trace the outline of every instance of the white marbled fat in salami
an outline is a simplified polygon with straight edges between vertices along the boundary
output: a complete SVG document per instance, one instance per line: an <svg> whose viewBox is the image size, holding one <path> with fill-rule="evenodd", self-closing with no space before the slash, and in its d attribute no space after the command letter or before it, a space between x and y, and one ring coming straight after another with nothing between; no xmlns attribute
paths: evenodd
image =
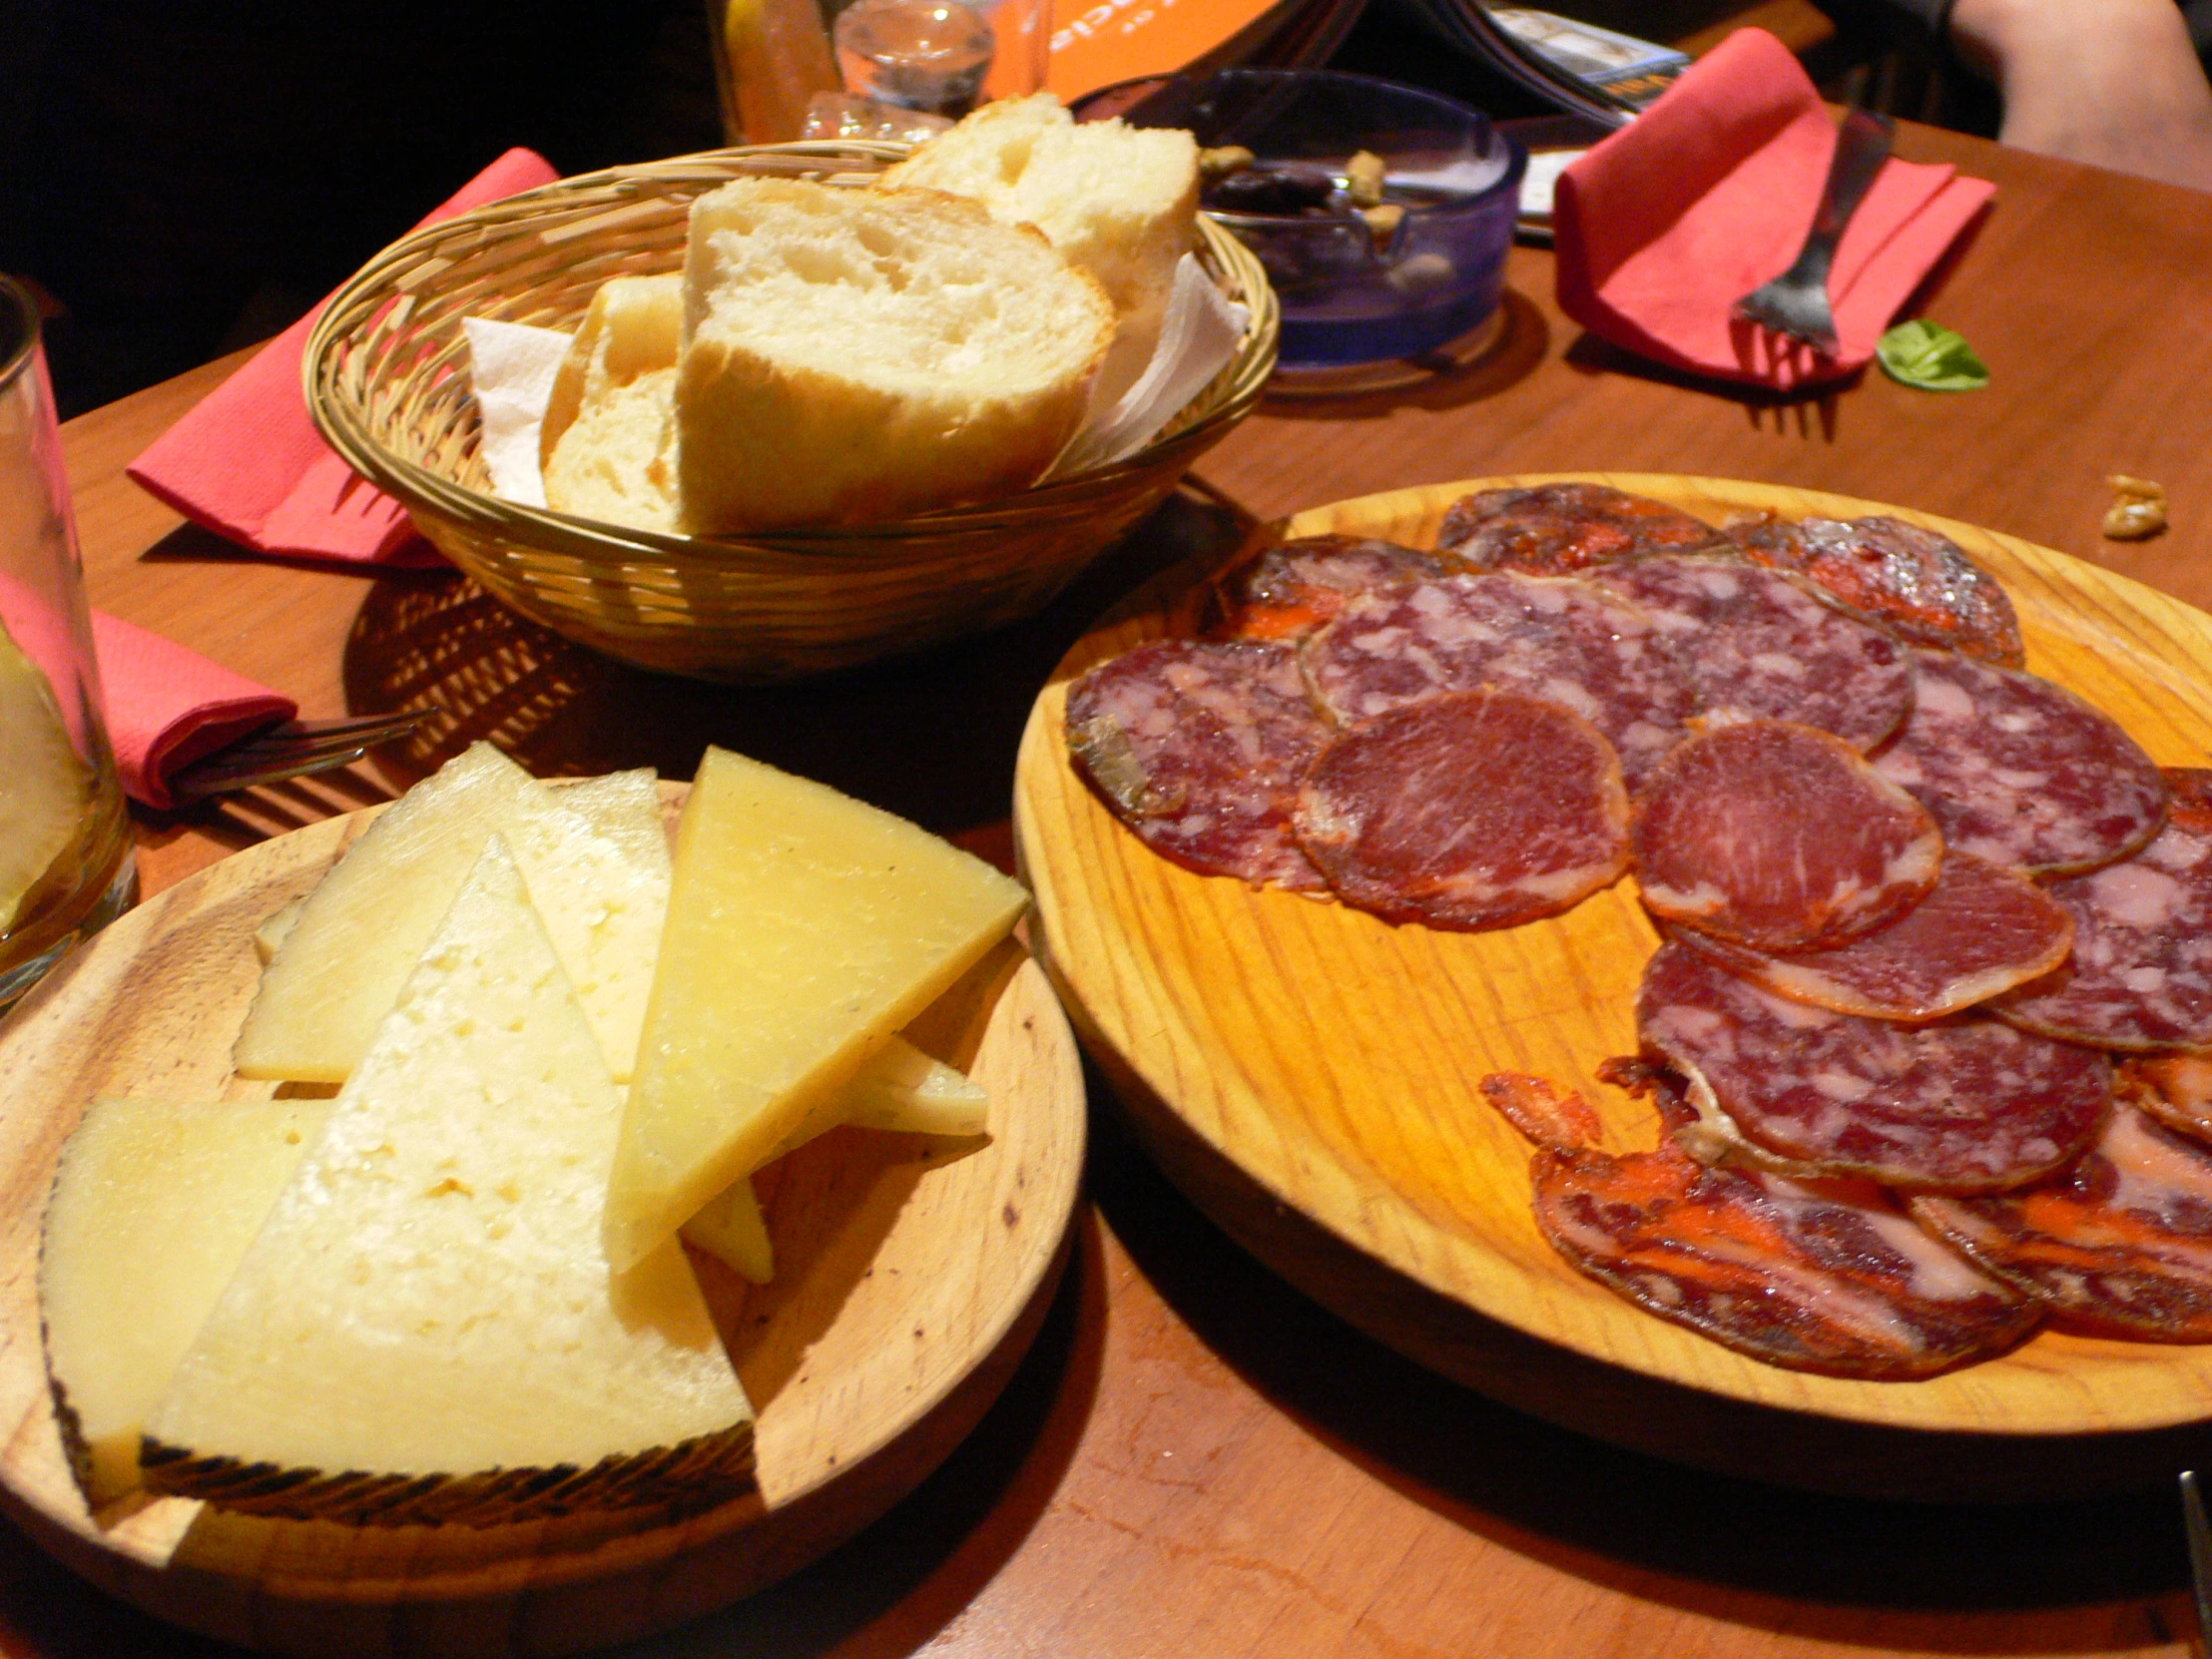
<svg viewBox="0 0 2212 1659"><path fill-rule="evenodd" d="M1846 614L1805 579L1736 559L1661 554L1594 568L1587 578L1641 606L1679 648L1678 657L1701 695L1708 716L1785 719L1831 732L1865 753L1900 727L1911 705L1914 673L1908 649L1888 631Z"/></svg>
<svg viewBox="0 0 2212 1659"><path fill-rule="evenodd" d="M1653 763L1680 738L1697 706L1696 693L1649 615L1586 581L1497 572L1425 581L1403 591L1364 595L1303 643L1303 661L1317 701L1331 718L1346 726L1434 694L1492 685L1550 699L1592 723L1619 751L1625 781L1633 791Z"/></svg>
<svg viewBox="0 0 2212 1659"><path fill-rule="evenodd" d="M1683 740L1657 765L1637 799L1632 833L1633 862L1646 906L1664 918L1765 950L1792 951L1835 945L1890 921L1920 901L1936 883L1944 846L1934 820L1907 793L1880 777L1848 743L1811 727L1764 719L1719 726Z"/></svg>
<svg viewBox="0 0 2212 1659"><path fill-rule="evenodd" d="M1561 911L1620 876L1627 864L1627 801L1614 751L1588 722L1552 702L1509 691L1485 689L1437 696L1385 712L1341 733L1313 764L1295 819L1298 839L1344 901L1391 920L1468 930L1512 925Z"/></svg>
<svg viewBox="0 0 2212 1659"><path fill-rule="evenodd" d="M1948 844L2031 874L2088 870L2126 856L2149 840L2166 818L2167 790L2154 764L2115 722L2068 692L2033 675L1950 653L1917 650L1915 705L1897 739L1876 760L1877 769L1919 799L1937 820Z"/></svg>
<svg viewBox="0 0 2212 1659"><path fill-rule="evenodd" d="M2040 1037L1973 1014L1915 1027L1821 1009L1776 996L1685 945L1668 942L1647 966L1638 1006L1638 1028L1647 1053L1684 1074L1696 1101L1701 1090L1753 1148L1827 1173L1862 1176L1902 1188L1971 1194L2018 1186L2064 1166L2088 1144L2103 1120L2111 1095L2111 1063L2097 1051Z"/></svg>
<svg viewBox="0 0 2212 1659"><path fill-rule="evenodd" d="M2047 975L1995 1001L1991 1011L2029 1029L2107 1048L2131 1051L2170 1049L2212 1051L2212 772L2175 770L2165 773L2173 803L2166 825L2143 849L2123 861L2047 883L2048 895L2074 917L2072 956Z"/></svg>
<svg viewBox="0 0 2212 1659"><path fill-rule="evenodd" d="M1670 1146L1618 1158L1594 1149L1538 1150L1531 1163L1536 1220L1547 1241L1574 1267L1648 1312L1770 1365L1840 1377L1896 1381L1925 1377L2001 1352L2019 1341L2038 1320L2035 1304L1967 1264L1919 1228L1880 1187L1861 1181L1798 1181L1743 1168L1706 1168Z"/></svg>
<svg viewBox="0 0 2212 1659"><path fill-rule="evenodd" d="M1209 597L1208 634L1218 638L1298 638L1331 619L1357 594L1401 589L1423 579L1466 569L1460 561L1377 539L1323 535L1280 543L1239 564L1216 580Z"/></svg>
<svg viewBox="0 0 2212 1659"><path fill-rule="evenodd" d="M1664 503L1594 483L1565 482L1473 492L1452 505L1440 525L1438 545L1480 569L1516 569L1530 574L1567 575L1614 560L1658 552L1675 552L1725 545L1725 538L1714 528Z"/></svg>
<svg viewBox="0 0 2212 1659"><path fill-rule="evenodd" d="M1065 726L1070 751L1117 816L1154 849L1196 870L1311 890L1326 884L1290 834L1290 815L1308 766L1331 734L1308 701L1292 644L1169 640L1149 643L1091 669L1069 689Z"/></svg>
<svg viewBox="0 0 2212 1659"><path fill-rule="evenodd" d="M2030 879L1963 852L1946 853L1936 886L1895 921L1835 948L1788 954L1766 953L1687 928L1669 929L1669 936L1706 952L1732 971L1794 1001L1870 1018L1920 1022L1966 1009L2047 972L2064 960L2075 936L2072 917Z"/></svg>
<svg viewBox="0 0 2212 1659"><path fill-rule="evenodd" d="M2094 1147L2064 1173L2016 1192L1973 1198L1924 1196L1911 1201L1915 1217L1990 1273L2033 1297L2068 1326L2126 1339L2190 1343L2212 1342L2212 1149L2174 1133L2127 1105L2116 1108Z"/></svg>

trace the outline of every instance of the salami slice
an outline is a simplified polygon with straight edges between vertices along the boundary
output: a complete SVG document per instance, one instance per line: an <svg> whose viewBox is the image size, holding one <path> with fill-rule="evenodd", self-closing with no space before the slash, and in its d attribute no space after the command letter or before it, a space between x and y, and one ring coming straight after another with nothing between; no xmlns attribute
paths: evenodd
<svg viewBox="0 0 2212 1659"><path fill-rule="evenodd" d="M1900 1188L1970 1193L2016 1187L2064 1166L2090 1142L2105 1115L2111 1092L2110 1062L2096 1051L2035 1036L1993 1020L1968 1015L1917 1028L1820 1009L1775 996L1684 945L1668 942L1647 966L1638 1006L1638 1028L1647 1051L1686 1076L1694 1103L1720 1112L1754 1148L1831 1174L1864 1176Z"/></svg>
<svg viewBox="0 0 2212 1659"><path fill-rule="evenodd" d="M1734 559L1659 554L1592 570L1589 578L1643 608L1667 635L1711 716L1785 719L1832 733L1863 752L1873 749L1901 725L1911 705L1914 673L1907 647L1885 630L1846 614L1804 579Z"/></svg>
<svg viewBox="0 0 2212 1659"><path fill-rule="evenodd" d="M1585 581L1497 573L1439 578L1396 593L1372 594L1353 600L1337 618L1306 639L1301 654L1316 700L1330 717L1345 726L1435 694L1492 685L1548 698L1589 721L1615 746L1630 789L1683 733L1697 706L1694 689L1647 614Z"/></svg>
<svg viewBox="0 0 2212 1659"><path fill-rule="evenodd" d="M1877 770L1920 800L1935 817L1950 845L2029 873L2067 873L2112 863L2147 843L2165 820L2168 792L2154 764L2115 722L2070 693L2033 675L1944 652L1916 651L1915 705L1902 731L1876 761Z"/></svg>
<svg viewBox="0 0 2212 1659"><path fill-rule="evenodd" d="M1944 535L1886 516L1843 521L1816 518L1793 524L1769 517L1730 527L1729 536L1755 562L1802 573L1859 615L1887 627L1911 644L1952 650L2005 666L2020 667L2025 659L2014 607L1999 584Z"/></svg>
<svg viewBox="0 0 2212 1659"><path fill-rule="evenodd" d="M1687 551L1725 545L1726 538L1712 527L1665 504L1605 486L1586 483L1555 483L1529 487L1486 490L1465 496L1445 513L1437 544L1479 569L1513 569L1533 574L1568 575L1597 564L1646 553Z"/></svg>
<svg viewBox="0 0 2212 1659"><path fill-rule="evenodd" d="M1537 1223L1546 1240L1574 1267L1639 1307L1759 1361L1794 1370L1873 1380L1919 1379L2001 1352L2019 1341L2038 1319L2036 1305L1968 1265L1918 1228L1881 1189L1864 1182L1800 1182L1753 1170L1703 1167L1671 1147L1618 1158L1590 1148L1537 1151L1531 1165Z"/></svg>
<svg viewBox="0 0 2212 1659"><path fill-rule="evenodd" d="M2030 880L1961 851L1946 853L1936 885L1927 897L1890 924L1836 948L1791 954L1769 954L1683 927L1669 936L1704 951L1736 974L1792 1000L1868 1018L1920 1022L1966 1009L2049 971L2065 958L2074 937L2073 918Z"/></svg>
<svg viewBox="0 0 2212 1659"><path fill-rule="evenodd" d="M1614 752L1590 724L1557 704L1515 692L1486 689L1448 694L1388 711L1340 734L1313 765L1295 818L1298 839L1344 900L1389 920L1468 930L1512 925L1561 911L1620 876L1627 864L1627 802Z"/></svg>
<svg viewBox="0 0 2212 1659"><path fill-rule="evenodd" d="M1298 638L1336 616L1351 596L1369 592L1401 590L1417 580L1449 574L1464 568L1460 563L1382 540L1327 536L1295 540L1275 545L1224 574L1213 587L1208 632L1213 638Z"/></svg>
<svg viewBox="0 0 2212 1659"><path fill-rule="evenodd" d="M2054 1317L2075 1328L2128 1339L2185 1343L2212 1342L2212 1150L2177 1135L2130 1107L2118 1108L2093 1148L2062 1175L2016 1192L1980 1198L1920 1197L1911 1202L1914 1216L1984 1269L2044 1304Z"/></svg>
<svg viewBox="0 0 2212 1659"><path fill-rule="evenodd" d="M1637 802L1632 832L1634 864L1646 906L1662 917L1763 950L1794 951L1838 944L1892 920L1920 901L1936 883L1944 846L1934 820L1904 791L1880 777L1847 743L1826 733L1782 721L1746 721L1705 730L1679 744L1656 766Z"/></svg>
<svg viewBox="0 0 2212 1659"><path fill-rule="evenodd" d="M1302 779L1331 732L1307 701L1294 647L1286 643L1155 641L1094 667L1069 689L1066 719L1069 750L1116 815L1156 851L1200 871L1312 890L1326 885L1290 833L1290 817Z"/></svg>
<svg viewBox="0 0 2212 1659"><path fill-rule="evenodd" d="M2212 1142L2212 1057L2182 1054L2134 1058L2122 1063L2116 1087L2119 1096L2169 1127L2197 1141Z"/></svg>
<svg viewBox="0 0 2212 1659"><path fill-rule="evenodd" d="M2182 1049L2212 1052L2212 772L2172 770L2165 774L2174 801L2167 824L2141 851L2120 862L2048 883L2049 896L2073 915L2075 938L2072 956L2044 977L1997 1000L1991 1011L2030 1030L2123 1051Z"/></svg>

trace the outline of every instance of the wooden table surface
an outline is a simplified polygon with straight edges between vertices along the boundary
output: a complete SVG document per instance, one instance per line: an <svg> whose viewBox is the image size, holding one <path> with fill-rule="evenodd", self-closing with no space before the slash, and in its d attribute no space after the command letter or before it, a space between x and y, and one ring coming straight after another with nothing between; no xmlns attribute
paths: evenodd
<svg viewBox="0 0 2212 1659"><path fill-rule="evenodd" d="M1670 1467L1550 1427L1429 1377L1307 1303L1241 1253L1131 1151L1094 1076L1098 1130L1075 1267L1016 1382L974 1435L918 1493L832 1557L756 1599L648 1645L669 1655L1280 1656L1994 1654L2183 1654L2191 1636L2177 1505L2169 1495L2009 1507L1916 1507L1796 1495ZM547 775L648 763L687 778L708 740L820 777L1003 858L1014 746L1034 692L1068 643L1116 596L1244 513L1265 517L1383 488L1502 472L1571 469L1676 471L1790 483L1906 504L2031 538L2212 608L2211 204L2202 196L1909 128L1899 150L1996 180L1998 207L1921 309L1966 333L1993 369L1989 389L1957 397L1915 392L1874 373L1821 401L1768 401L1674 378L1582 335L1554 306L1549 254L1515 251L1507 343L1485 363L1409 394L1266 407L1202 463L1200 483L1035 623L930 659L794 691L732 691L656 679L595 659L512 618L447 574L363 575L270 563L180 522L122 477L123 464L234 365L222 362L83 417L66 430L92 600L296 696L311 716L435 698L453 715L422 749L367 768L184 815L139 817L142 873L155 889L261 836L390 794L472 737L490 736ZM93 1592L0 1527L0 1655L96 1659L205 1647ZM2174 527L2144 544L2099 539L2114 470L2164 483Z"/></svg>

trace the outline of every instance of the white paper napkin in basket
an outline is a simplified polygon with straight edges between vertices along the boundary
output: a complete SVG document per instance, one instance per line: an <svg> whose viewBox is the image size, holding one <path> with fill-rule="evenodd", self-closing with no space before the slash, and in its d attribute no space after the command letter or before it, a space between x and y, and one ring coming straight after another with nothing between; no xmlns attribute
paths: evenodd
<svg viewBox="0 0 2212 1659"><path fill-rule="evenodd" d="M1045 476L1054 479L1121 460L1143 448L1233 358L1251 317L1248 308L1224 297L1193 255L1180 261L1158 344L1142 375L1112 408L1094 412ZM573 337L566 332L480 318L464 318L481 426L480 447L496 496L518 505L546 507L539 455L540 434L555 375Z"/></svg>

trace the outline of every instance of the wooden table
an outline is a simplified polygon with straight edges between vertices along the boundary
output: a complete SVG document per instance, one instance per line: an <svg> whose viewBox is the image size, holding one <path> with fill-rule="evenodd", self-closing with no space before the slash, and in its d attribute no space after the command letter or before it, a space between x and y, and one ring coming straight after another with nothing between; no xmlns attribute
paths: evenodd
<svg viewBox="0 0 2212 1659"><path fill-rule="evenodd" d="M1513 1655L2104 1654L2189 1651L2178 1511L2170 1496L2006 1508L1920 1508L1786 1494L1647 1461L1521 1416L1427 1376L1319 1311L1243 1255L1130 1151L1099 1088L1099 1130L1075 1267L1028 1362L980 1429L918 1493L842 1551L780 1587L656 1645L667 1654L1071 1656ZM1991 388L1965 397L1917 393L1875 374L1822 401L1776 402L1676 380L1581 335L1552 304L1549 255L1515 252L1509 341L1486 363L1408 395L1266 408L1206 460L1199 495L1157 520L1037 623L927 661L789 692L736 692L649 679L552 642L441 575L365 577L255 560L178 521L121 477L122 465L233 365L221 362L73 422L67 435L93 601L298 696L309 715L385 706L430 690L457 715L430 753L139 827L146 884L157 889L256 837L387 794L470 736L492 736L548 774L648 763L687 777L708 739L817 775L1002 856L1014 744L1029 700L1064 647L1109 600L1222 524L1226 504L1263 517L1382 488L1491 473L1577 468L1674 471L1763 479L1889 500L2021 534L2212 607L2212 217L2204 197L1909 128L1903 154L1955 161L2001 186L1997 211L1924 307L1971 338L1994 370ZM197 1644L87 1589L0 1527L0 1655L71 1659L188 1650ZM2174 528L2141 545L2099 539L2112 470L2164 482Z"/></svg>

